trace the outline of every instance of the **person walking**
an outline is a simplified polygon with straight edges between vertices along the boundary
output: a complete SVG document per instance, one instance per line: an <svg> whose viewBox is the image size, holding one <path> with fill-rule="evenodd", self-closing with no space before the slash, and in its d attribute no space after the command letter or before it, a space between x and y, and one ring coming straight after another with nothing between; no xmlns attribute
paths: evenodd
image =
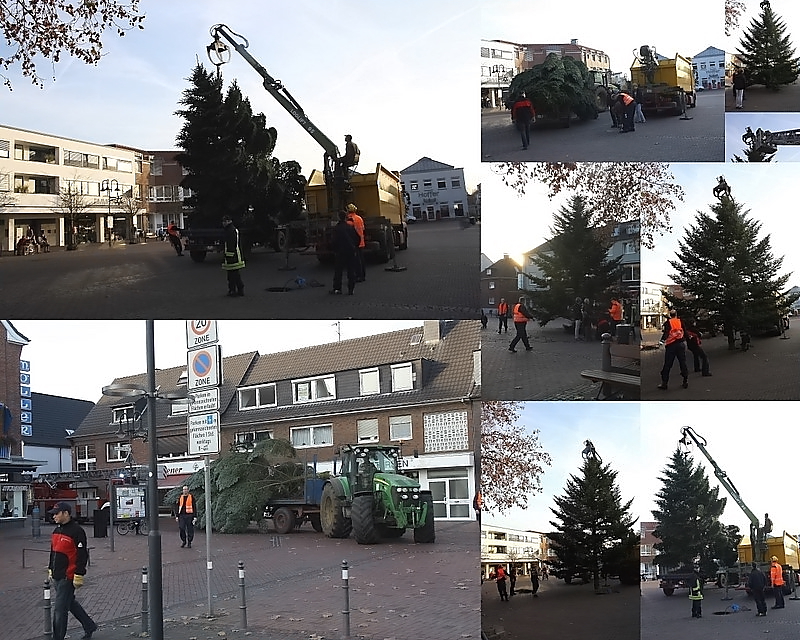
<svg viewBox="0 0 800 640"><path fill-rule="evenodd" d="M532 104L523 91L513 104L512 109L512 122L514 122L518 131L520 132L523 151L528 148L530 140L530 126L536 115Z"/></svg>
<svg viewBox="0 0 800 640"><path fill-rule="evenodd" d="M531 578L532 590L533 597L538 597L539 581L538 571L536 567L533 567L531 574ZM546 579L545 574L543 573L544 580Z"/></svg>
<svg viewBox="0 0 800 640"><path fill-rule="evenodd" d="M509 574L510 586L510 590L509 595L512 596L516 594L515 589L517 578L516 569L512 567Z"/></svg>
<svg viewBox="0 0 800 640"><path fill-rule="evenodd" d="M712 375L709 369L709 361L707 356L701 345L701 334L693 324L692 327L686 329L687 345L688 350L693 354L694 372L701 372L702 377L708 377Z"/></svg>
<svg viewBox="0 0 800 640"><path fill-rule="evenodd" d="M196 507L194 497L190 492L188 486L184 485L174 509L174 514L179 526L180 537L182 542L181 548L187 547L191 548L194 535L194 526L196 519Z"/></svg>
<svg viewBox="0 0 800 640"><path fill-rule="evenodd" d="M699 567L694 568L693 576L690 580L689 598L692 604L692 618L702 618L703 580L700 574Z"/></svg>
<svg viewBox="0 0 800 640"><path fill-rule="evenodd" d="M353 295L355 286L357 281L358 261L357 253L359 241L359 237L355 227L347 222L346 214L343 210L339 215L339 221L332 231L332 243L335 254L335 263L333 283L333 287L330 293L338 295L342 293L342 284L343 272L347 273L347 289L348 295Z"/></svg>
<svg viewBox="0 0 800 640"><path fill-rule="evenodd" d="M502 565L498 565L496 569L496 582L501 601L509 601L506 584L506 571Z"/></svg>
<svg viewBox="0 0 800 640"><path fill-rule="evenodd" d="M671 309L669 313L669 319L664 323L663 332L660 344L665 345L665 356L664 365L661 372L662 383L658 385L657 389L667 390L670 371L676 358L679 364L680 372L683 378L682 388L688 388L688 371L686 361L686 338L682 322L677 316L677 310Z"/></svg>
<svg viewBox="0 0 800 640"><path fill-rule="evenodd" d="M617 104L621 105L623 110L622 121L622 127L619 133L631 132L635 131L634 121L635 107L635 101L632 96L625 92L620 92L616 99Z"/></svg>
<svg viewBox="0 0 800 640"><path fill-rule="evenodd" d="M175 249L178 256L183 256L183 249L181 241L180 231L174 222L170 222L167 228L167 236L174 249Z"/></svg>
<svg viewBox="0 0 800 640"><path fill-rule="evenodd" d="M481 318L480 316L481 327L484 331L487 328L488 324L488 317L485 312L485 311L482 307L481 310Z"/></svg>
<svg viewBox="0 0 800 640"><path fill-rule="evenodd" d="M767 582L764 573L758 567L757 562L751 562L752 569L747 582L747 587L752 594L756 603L757 609L757 616L763 617L767 615L767 608L764 591Z"/></svg>
<svg viewBox="0 0 800 640"><path fill-rule="evenodd" d="M620 300L615 296L611 301L609 310L608 310L610 321L610 331L612 336L616 336L616 326L622 322L623 314L623 309Z"/></svg>
<svg viewBox="0 0 800 640"><path fill-rule="evenodd" d="M644 99L644 90L642 86L637 86L635 93L635 111L633 119L634 123L645 123L646 121L642 110L642 106Z"/></svg>
<svg viewBox="0 0 800 640"><path fill-rule="evenodd" d="M227 296L244 296L244 285L241 276L241 271L245 266L241 250L238 230L234 225L230 216L224 216L222 222L224 229L224 257L222 268L227 272L228 292Z"/></svg>
<svg viewBox="0 0 800 640"><path fill-rule="evenodd" d="M88 560L88 548L85 530L71 517L72 506L66 502L58 502L54 508L48 511L57 525L51 536L51 546L48 573L55 591L55 597L52 609L53 640L65 640L69 612L82 624L84 632L83 639L90 639L98 626L75 598L75 590L83 586Z"/></svg>
<svg viewBox="0 0 800 640"><path fill-rule="evenodd" d="M351 225L356 230L359 240L356 250L356 282L365 282L365 266L363 252L365 245L365 232L364 234L365 224L363 218L358 214L357 207L352 203L347 205L347 223Z"/></svg>
<svg viewBox="0 0 800 640"><path fill-rule="evenodd" d="M746 78L742 69L741 68L737 68L732 77L733 85L733 89L735 96L735 109L743 109L744 91L746 87Z"/></svg>
<svg viewBox="0 0 800 640"><path fill-rule="evenodd" d="M497 313L499 321L498 334L500 334L504 329L506 334L508 331L508 317L509 307L507 303L503 297L497 307Z"/></svg>
<svg viewBox="0 0 800 640"><path fill-rule="evenodd" d="M583 315L582 311L583 307L583 301L581 297L576 297L575 302L572 308L572 313L574 324L574 339L577 341L583 341L582 326L582 319Z"/></svg>
<svg viewBox="0 0 800 640"><path fill-rule="evenodd" d="M783 576L783 568L779 563L777 557L773 555L771 558L770 577L771 584L775 598L775 604L771 609L781 609L785 607L783 589L785 582Z"/></svg>
<svg viewBox="0 0 800 640"><path fill-rule="evenodd" d="M583 339L586 341L592 341L592 327L595 320L593 313L592 305L588 297L583 300L581 311L581 326L583 334Z"/></svg>
<svg viewBox="0 0 800 640"><path fill-rule="evenodd" d="M521 340L527 352L532 350L527 334L527 321L533 317L524 305L525 297L520 297L518 302L513 309L513 320L516 331L516 335L512 340L508 348L509 352L516 353L516 346Z"/></svg>

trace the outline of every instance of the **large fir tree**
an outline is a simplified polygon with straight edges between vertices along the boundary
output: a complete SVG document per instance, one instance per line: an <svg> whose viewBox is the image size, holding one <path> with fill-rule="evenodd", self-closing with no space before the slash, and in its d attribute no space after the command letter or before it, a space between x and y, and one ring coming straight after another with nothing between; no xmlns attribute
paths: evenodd
<svg viewBox="0 0 800 640"><path fill-rule="evenodd" d="M726 498L719 498L719 487L711 487L708 478L700 465L695 466L692 457L677 448L659 479L664 485L657 494L655 502L658 508L651 511L658 524L653 534L661 540L653 546L659 553L654 562L664 569L681 568L688 569L698 558L703 575L714 575L717 569L716 559L731 566L737 558L736 547L740 539L737 527L723 525L719 520L726 504Z"/></svg>
<svg viewBox="0 0 800 640"><path fill-rule="evenodd" d="M744 66L748 83L760 84L777 91L781 86L794 82L800 74L800 58L795 56L795 50L791 43L789 35L785 35L786 25L773 11L767 0L761 2L761 15L753 19L749 28L741 38L738 56Z"/></svg>
<svg viewBox="0 0 800 640"><path fill-rule="evenodd" d="M596 227L591 224L592 213L583 197L576 195L554 215L554 223L550 230L552 235L543 251L533 255L532 260L541 272L542 276L531 276L531 280L540 288L532 293L533 314L542 327L554 318L566 316L576 296L594 301L604 298L603 303L610 301L610 289L619 282L621 257L609 259L607 254L610 243L607 227Z"/></svg>
<svg viewBox="0 0 800 640"><path fill-rule="evenodd" d="M687 229L676 253L676 259L669 262L676 271L670 276L690 297L681 299L669 294L665 294L670 303L678 307L682 317L697 316L706 313L717 323L722 324L732 349L736 330L745 329L752 332L767 331L780 322L780 314L797 296L787 294L784 288L791 274L779 275L783 259L774 257L771 250L769 234L759 240L761 223L753 221L734 198L723 196L720 201L710 207L711 213L699 212L695 223Z"/></svg>
<svg viewBox="0 0 800 640"><path fill-rule="evenodd" d="M556 558L554 565L556 571L568 579L575 573L592 576L595 589L599 589L601 574L618 572L620 561L630 555L631 551L638 548L639 540L631 529L636 520L629 512L632 499L623 503L616 479L618 473L595 457L588 457L582 466L579 474L570 476L566 485L564 495L555 498L556 508L550 508L557 520L549 523L557 529L548 535Z"/></svg>

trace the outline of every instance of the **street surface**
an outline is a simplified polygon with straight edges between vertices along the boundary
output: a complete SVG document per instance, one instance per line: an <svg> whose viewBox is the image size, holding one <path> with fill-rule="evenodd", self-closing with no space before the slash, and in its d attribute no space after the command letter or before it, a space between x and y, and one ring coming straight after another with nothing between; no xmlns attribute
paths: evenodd
<svg viewBox="0 0 800 640"><path fill-rule="evenodd" d="M494 581L486 580L482 586L482 629L489 640L639 640L640 612L640 595L637 586L621 585L615 580L609 580L609 588L604 588L602 595L595 594L592 585L566 584L554 577L541 581L537 599L531 596L530 577L520 577L516 585L518 593L506 602L501 601Z"/></svg>
<svg viewBox="0 0 800 640"><path fill-rule="evenodd" d="M611 127L611 119L608 111L599 114L598 119L581 122L574 120L569 128L538 124L532 127L530 147L522 151L520 136L510 119L510 110L484 109L481 115L481 159L486 162L523 161L555 162L606 161L629 162L725 162L724 125L724 91L704 91L698 95L696 107L687 109L688 120L683 120L681 116L654 115L646 117L647 123L637 124L635 132L623 134Z"/></svg>
<svg viewBox="0 0 800 640"><path fill-rule="evenodd" d="M665 596L658 586L658 581L647 581L642 583L641 614L641 640L703 640L707 639L750 640L756 637L763 637L772 640L794 640L800 636L800 602L791 600L792 596L785 596L786 608L781 610L768 609L775 603L771 595L766 598L768 608L766 617L756 617L755 601L743 591L729 590L728 595L732 600L723 600L726 591L708 583L704 587L704 596L701 619L691 618L691 606L686 589L679 589L670 597ZM734 613L732 605L738 606L740 610Z"/></svg>
<svg viewBox="0 0 800 640"><path fill-rule="evenodd" d="M753 337L749 351L728 350L727 338L721 335L703 338L702 346L709 359L711 377L703 377L694 371L692 354L687 349L687 365L689 372L689 389L680 388L682 381L677 361L673 365L669 380L669 389L665 391L656 388L661 381L660 373L664 363L664 348L642 351L642 400L800 400L800 379L797 374L800 363L800 336L796 330L800 325L796 320L786 334L790 338L768 337ZM645 347L656 344L662 335L660 331L646 330L643 334L643 343Z"/></svg>
<svg viewBox="0 0 800 640"><path fill-rule="evenodd" d="M289 265L294 270L284 270L287 255L274 253L271 249L256 248L242 273L245 289L244 298L227 298L227 285L219 254L209 254L204 263L196 263L186 254L179 258L169 243L155 240L133 245L80 245L79 251L61 251L21 257L4 252L0 260L0 279L6 305L6 319L117 319L211 317L238 319L316 319L321 318L388 319L479 318L480 225L468 225L465 220L411 224L408 251L397 251L396 262L405 271L385 271L390 264L367 263L366 282L357 284L354 295L330 295L334 266L320 263L314 255L289 254ZM300 277L307 283L300 289L295 280ZM265 290L269 288L290 289L279 292Z"/></svg>
<svg viewBox="0 0 800 640"><path fill-rule="evenodd" d="M345 604L340 562L346 559L349 565L350 625L352 638L371 640L454 640L480 637L479 562L478 523L437 522L436 543L428 545L414 545L412 532L377 545L358 545L354 539L331 540L307 527L287 535L249 533L238 535L213 534L212 543L213 568L212 587L213 618L208 618L206 543L202 530L196 533L192 549L180 549L176 522L171 518L161 518L162 580L166 640L203 640L222 637L241 628L238 561L245 562L247 634L263 640L337 640L344 637L343 611ZM86 525L91 561L84 586L78 593L78 599L100 627L94 637L98 640L120 640L138 636L141 626L141 569L148 565L148 536L115 536L115 553L110 550L110 538L94 538L92 525ZM3 608L2 639L29 640L42 637L44 629L42 599L52 525L42 526L42 537L33 540L30 528L0 530L0 540L6 560L0 593ZM83 634L71 616L67 634L73 640ZM26 552L24 570L21 565L23 548L36 550Z"/></svg>

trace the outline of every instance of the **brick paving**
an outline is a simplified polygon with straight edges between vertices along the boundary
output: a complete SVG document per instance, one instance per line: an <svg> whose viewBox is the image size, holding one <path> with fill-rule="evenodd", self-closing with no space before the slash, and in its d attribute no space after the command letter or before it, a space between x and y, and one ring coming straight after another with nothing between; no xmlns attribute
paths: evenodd
<svg viewBox="0 0 800 640"><path fill-rule="evenodd" d="M377 545L358 545L353 539L331 540L306 528L285 536L250 533L238 535L215 534L212 539L212 597L213 618L208 618L207 577L204 533L197 533L192 550L179 548L177 526L171 518L160 519L163 566L164 637L170 640L203 640L237 633L267 640L334 639L343 638L344 595L341 577L341 563L345 558L350 566L351 637L367 640L442 640L479 637L480 620L478 527L476 523L437 522L437 542L432 545L414 545L412 534ZM78 593L80 601L101 627L94 636L98 640L118 640L138 636L141 629L141 568L148 565L147 536L115 536L115 552L110 551L110 538L92 538L92 525L85 525L92 554L85 585ZM48 550L50 525L42 528L42 538L32 539L30 529L1 530L0 535L7 564L0 589L0 600L4 604L3 637L26 640L43 636L42 594L48 554L26 552L26 569L21 566L22 548ZM238 563L245 561L248 630L240 630ZM83 633L71 617L67 637L78 638Z"/></svg>

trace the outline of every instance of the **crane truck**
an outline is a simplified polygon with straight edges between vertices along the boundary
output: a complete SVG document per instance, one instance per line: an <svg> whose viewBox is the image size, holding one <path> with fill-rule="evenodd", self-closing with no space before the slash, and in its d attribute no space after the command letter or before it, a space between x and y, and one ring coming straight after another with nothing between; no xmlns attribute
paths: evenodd
<svg viewBox="0 0 800 640"><path fill-rule="evenodd" d="M405 214L406 201L403 194L399 175L378 164L375 173L356 175L351 159L341 155L337 147L308 117L301 106L280 81L272 77L267 71L248 51L249 41L223 24L216 24L211 29L212 42L207 48L209 58L218 68L230 60L230 47L240 54L263 79L263 87L312 137L324 150L322 171L312 173L306 191L306 199L312 203L307 212L304 233L297 233L290 227L278 227L276 244L280 247L297 235L302 237L307 245L314 245L319 260L328 260L334 257L331 242L333 226L337 223L338 212L344 210L350 204L354 204L365 223L365 254L376 256L382 263L394 259L395 249L406 249L408 245L408 231Z"/></svg>
<svg viewBox="0 0 800 640"><path fill-rule="evenodd" d="M642 109L644 113L668 113L679 115L685 112L686 107L696 107L695 76L691 61L677 53L674 58L668 59L659 55L654 47L642 45L638 51L634 50L633 54L635 59L630 69L632 84L642 88Z"/></svg>

